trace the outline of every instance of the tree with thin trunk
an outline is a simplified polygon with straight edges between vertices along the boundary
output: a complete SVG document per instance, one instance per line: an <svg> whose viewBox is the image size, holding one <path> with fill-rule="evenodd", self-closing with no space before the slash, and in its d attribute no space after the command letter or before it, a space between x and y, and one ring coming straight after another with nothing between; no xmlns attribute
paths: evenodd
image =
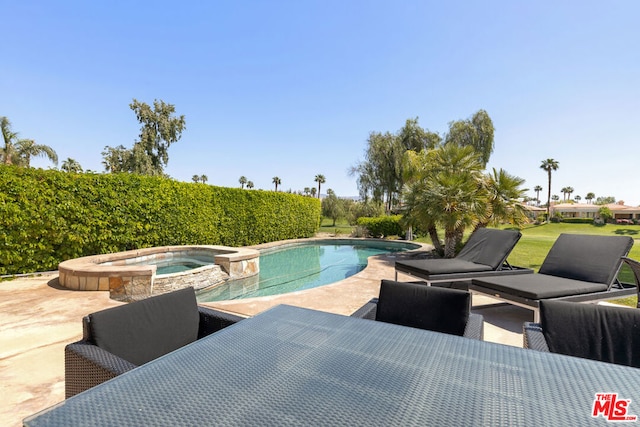
<svg viewBox="0 0 640 427"><path fill-rule="evenodd" d="M320 195L321 184L326 182L325 176L321 174L317 174L315 177L314 181L318 183L318 197L319 199Z"/></svg>
<svg viewBox="0 0 640 427"><path fill-rule="evenodd" d="M588 202L588 203L592 203L592 200L595 199L595 194L592 192L588 192L585 198Z"/></svg>
<svg viewBox="0 0 640 427"><path fill-rule="evenodd" d="M278 187L281 183L281 179L278 177L276 176L272 178L272 183L275 184L275 189L276 193L278 191Z"/></svg>
<svg viewBox="0 0 640 427"><path fill-rule="evenodd" d="M203 174L203 175L200 176L200 180L203 184L207 182L208 180L208 176Z"/></svg>
<svg viewBox="0 0 640 427"><path fill-rule="evenodd" d="M538 206L539 204L539 194L543 189L540 185L536 185L534 188L534 190L536 193L536 202Z"/></svg>
<svg viewBox="0 0 640 427"><path fill-rule="evenodd" d="M241 176L239 179L239 183L241 184L241 188L243 189L247 182L247 178L245 176Z"/></svg>
<svg viewBox="0 0 640 427"><path fill-rule="evenodd" d="M199 183L200 179L200 176L198 175L193 175L192 177L192 181L195 183Z"/></svg>
<svg viewBox="0 0 640 427"><path fill-rule="evenodd" d="M571 198L571 194L575 191L574 188L569 186L570 187L566 187L567 195L567 199L570 200Z"/></svg>
<svg viewBox="0 0 640 427"><path fill-rule="evenodd" d="M250 189L254 188L254 183L251 181L247 181L246 185L248 189Z"/></svg>
<svg viewBox="0 0 640 427"><path fill-rule="evenodd" d="M33 139L21 139L16 143L15 148L18 159L14 159L14 163L21 166L30 167L31 158L42 156L46 157L57 166L58 162L58 156L54 149L49 146L41 144L37 144Z"/></svg>
<svg viewBox="0 0 640 427"><path fill-rule="evenodd" d="M547 212L547 221L549 221L550 210L551 192L551 188L552 172L557 170L559 167L559 162L554 159L550 158L549 159L543 160L540 166L540 168L546 171L548 176L548 189Z"/></svg>

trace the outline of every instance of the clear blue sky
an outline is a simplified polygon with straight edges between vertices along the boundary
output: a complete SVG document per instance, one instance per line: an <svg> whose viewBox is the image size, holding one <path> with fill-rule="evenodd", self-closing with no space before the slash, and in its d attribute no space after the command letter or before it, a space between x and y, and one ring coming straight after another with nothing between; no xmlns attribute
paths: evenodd
<svg viewBox="0 0 640 427"><path fill-rule="evenodd" d="M407 118L419 117L420 126L444 134L450 121L467 118L480 109L487 110L495 125L495 149L489 165L524 178L532 196L534 185L547 186L546 173L539 168L542 160L554 157L561 167L553 174L552 193L560 195L560 187L573 186L575 195L613 196L632 205L640 204L640 190L638 125L640 121L640 4L637 0L613 1L374 1L325 0L261 1L62 1L0 0L2 15L2 64L0 68L0 116L7 116L21 136L54 147L61 161L71 156L85 168L103 172L101 153L106 145L132 147L140 127L128 105L134 98L151 104L156 98L175 105L178 114L185 114L187 126L180 141L171 146L167 173L180 181L190 181L193 174L207 174L210 184L236 187L241 174L254 182L256 188L273 189L272 176L281 177L283 190L315 186L314 176L321 173L327 178L322 191L331 188L340 196L357 195L356 179L347 174L348 169L362 159L370 131L399 131ZM50 163L39 159L34 166L49 167Z"/></svg>

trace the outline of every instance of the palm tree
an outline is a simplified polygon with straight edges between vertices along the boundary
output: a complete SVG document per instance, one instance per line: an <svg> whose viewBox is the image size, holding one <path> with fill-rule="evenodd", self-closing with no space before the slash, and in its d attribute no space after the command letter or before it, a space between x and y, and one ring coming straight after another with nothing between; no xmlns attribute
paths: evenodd
<svg viewBox="0 0 640 427"><path fill-rule="evenodd" d="M241 188L244 189L244 187L247 182L247 178L245 176L241 176L239 179L239 183L241 184Z"/></svg>
<svg viewBox="0 0 640 427"><path fill-rule="evenodd" d="M310 189L309 187L305 187L303 191L304 195L308 195L307 196L310 194Z"/></svg>
<svg viewBox="0 0 640 427"><path fill-rule="evenodd" d="M557 202L560 198L559 196L554 194L555 195L551 196L551 198L552 200Z"/></svg>
<svg viewBox="0 0 640 427"><path fill-rule="evenodd" d="M198 175L194 175L192 176L192 180L194 183L198 183L200 180L200 176Z"/></svg>
<svg viewBox="0 0 640 427"><path fill-rule="evenodd" d="M318 183L318 198L320 198L320 194L321 184L326 182L325 176L321 174L317 174L315 177L314 181Z"/></svg>
<svg viewBox="0 0 640 427"><path fill-rule="evenodd" d="M61 169L62 171L76 173L82 173L83 169L79 163L75 160L71 158L68 158L62 162Z"/></svg>
<svg viewBox="0 0 640 427"><path fill-rule="evenodd" d="M247 181L246 185L248 189L250 189L254 188L254 183L251 181Z"/></svg>
<svg viewBox="0 0 640 427"><path fill-rule="evenodd" d="M56 165L58 164L58 157L56 152L49 146L40 144L36 144L34 140L28 139L22 139L16 143L15 147L19 161L16 163L22 166L30 167L31 158L37 156L45 156Z"/></svg>
<svg viewBox="0 0 640 427"><path fill-rule="evenodd" d="M404 194L404 204L406 208L404 218L408 226L419 226L428 231L434 246L439 247L440 243L436 229L436 224L444 229L444 256L448 258L455 256L456 248L460 242L465 228L487 220L490 216L488 193L484 184L483 167L482 161L471 146L460 146L456 144L446 144L436 150L428 150L408 156L408 162L413 163L406 169L412 169L413 177L409 177Z"/></svg>
<svg viewBox="0 0 640 427"><path fill-rule="evenodd" d="M312 198L313 196L314 198L316 194L316 190L317 191L315 187L311 187L310 190Z"/></svg>
<svg viewBox="0 0 640 427"><path fill-rule="evenodd" d="M554 159L550 158L549 159L543 160L540 166L540 168L546 171L548 175L548 190L547 213L547 222L549 219L550 212L551 190L551 185L552 171L556 171L559 167L559 162Z"/></svg>
<svg viewBox="0 0 640 427"><path fill-rule="evenodd" d="M203 175L200 176L200 180L203 184L207 182L208 180L208 176L203 174Z"/></svg>
<svg viewBox="0 0 640 427"><path fill-rule="evenodd" d="M571 200L571 195L574 191L574 188L569 186L570 187L566 187L567 197L567 199Z"/></svg>
<svg viewBox="0 0 640 427"><path fill-rule="evenodd" d="M523 198L526 189L520 188L525 181L524 179L511 175L502 169L497 170L493 167L493 171L485 177L485 186L488 192L488 200L490 216L479 221L475 228L483 227L491 223L496 226L504 222L519 226L527 222L526 208L518 201Z"/></svg>
<svg viewBox="0 0 640 427"><path fill-rule="evenodd" d="M567 195L567 187L564 187L560 190L563 194L563 201L566 201Z"/></svg>
<svg viewBox="0 0 640 427"><path fill-rule="evenodd" d="M585 199L589 202L587 203L591 203L592 200L595 199L595 194L593 192L589 192L585 197Z"/></svg>
<svg viewBox="0 0 640 427"><path fill-rule="evenodd" d="M536 185L534 188L535 193L536 191L536 197L537 205L539 205L539 194L543 189L544 188L539 185Z"/></svg>
<svg viewBox="0 0 640 427"><path fill-rule="evenodd" d="M576 195L574 198L575 201L579 203L582 198L580 197L582 196Z"/></svg>
<svg viewBox="0 0 640 427"><path fill-rule="evenodd" d="M277 193L278 189L278 185L282 184L281 183L281 179L278 177L276 176L272 178L272 183L276 184L275 185L275 190Z"/></svg>
<svg viewBox="0 0 640 427"><path fill-rule="evenodd" d="M15 144L18 140L18 133L11 130L11 123L7 117L2 116L0 119L0 129L2 133L4 143L4 147L1 152L2 156L1 159L4 164L11 164L14 157L16 155L15 150Z"/></svg>

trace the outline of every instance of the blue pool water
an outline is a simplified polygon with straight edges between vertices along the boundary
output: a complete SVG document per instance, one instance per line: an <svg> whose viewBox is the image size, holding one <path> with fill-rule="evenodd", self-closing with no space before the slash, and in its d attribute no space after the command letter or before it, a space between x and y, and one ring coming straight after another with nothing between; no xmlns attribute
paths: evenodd
<svg viewBox="0 0 640 427"><path fill-rule="evenodd" d="M202 302L248 298L274 295L312 288L336 282L358 273L366 267L368 257L384 253L404 251L418 248L419 245L403 242L351 241L347 243L307 243L260 251L260 274L256 277L231 281L225 284L199 294L198 300Z"/></svg>

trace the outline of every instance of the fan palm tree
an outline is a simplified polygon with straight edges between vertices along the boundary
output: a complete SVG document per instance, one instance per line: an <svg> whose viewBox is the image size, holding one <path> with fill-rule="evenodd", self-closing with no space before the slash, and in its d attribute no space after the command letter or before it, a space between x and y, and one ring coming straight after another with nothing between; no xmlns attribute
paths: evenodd
<svg viewBox="0 0 640 427"><path fill-rule="evenodd" d="M239 179L239 183L241 184L241 188L243 189L247 182L247 178L245 176L241 176Z"/></svg>
<svg viewBox="0 0 640 427"><path fill-rule="evenodd" d="M200 179L200 176L198 175L193 175L192 177L192 181L195 183L199 183Z"/></svg>
<svg viewBox="0 0 640 427"><path fill-rule="evenodd" d="M595 194L593 192L589 192L585 197L585 199L589 202L587 203L591 203L592 200L595 199Z"/></svg>
<svg viewBox="0 0 640 427"><path fill-rule="evenodd" d="M56 165L58 164L58 157L56 152L49 146L40 144L36 144L34 140L28 139L22 139L17 142L15 146L16 153L19 160L15 163L23 166L30 167L30 162L32 157L45 156Z"/></svg>
<svg viewBox="0 0 640 427"><path fill-rule="evenodd" d="M200 180L203 184L207 182L208 180L208 176L203 174L203 175L200 176Z"/></svg>
<svg viewBox="0 0 640 427"><path fill-rule="evenodd" d="M81 173L83 172L83 168L81 167L80 163L75 160L71 158L68 158L62 162L61 169L62 171L76 173Z"/></svg>
<svg viewBox="0 0 640 427"><path fill-rule="evenodd" d="M318 183L318 197L319 199L320 195L321 184L326 182L325 176L321 174L317 174L315 177L314 181Z"/></svg>
<svg viewBox="0 0 640 427"><path fill-rule="evenodd" d="M247 181L246 185L248 189L250 189L254 188L254 183L251 181Z"/></svg>
<svg viewBox="0 0 640 427"><path fill-rule="evenodd" d="M534 190L536 193L536 200L538 206L539 204L539 194L543 189L540 185L536 185L534 188Z"/></svg>
<svg viewBox="0 0 640 427"><path fill-rule="evenodd" d="M498 170L493 168L492 172L486 176L484 185L488 192L488 205L490 214L488 218L479 221L475 228L483 227L489 224L498 225L504 222L519 226L527 222L526 208L519 201L527 190L520 188L525 181L524 179L511 175L502 169Z"/></svg>
<svg viewBox="0 0 640 427"><path fill-rule="evenodd" d="M570 187L566 187L567 197L567 199L571 200L571 194L575 191L574 188L569 186Z"/></svg>
<svg viewBox="0 0 640 427"><path fill-rule="evenodd" d="M272 178L272 183L276 184L275 185L275 189L276 193L278 191L278 187L281 183L281 179L278 177L276 176Z"/></svg>
<svg viewBox="0 0 640 427"><path fill-rule="evenodd" d="M12 164L13 157L16 155L15 150L15 145L18 140L18 133L11 130L11 124L8 118L3 116L4 117L0 117L0 129L2 133L4 143L4 147L1 152L2 156L1 157L2 163L7 164Z"/></svg>
<svg viewBox="0 0 640 427"><path fill-rule="evenodd" d="M549 219L550 211L551 191L551 187L552 171L556 171L559 167L559 162L554 159L550 158L549 159L543 160L540 166L540 168L546 171L548 176L548 189L547 212L547 222Z"/></svg>

